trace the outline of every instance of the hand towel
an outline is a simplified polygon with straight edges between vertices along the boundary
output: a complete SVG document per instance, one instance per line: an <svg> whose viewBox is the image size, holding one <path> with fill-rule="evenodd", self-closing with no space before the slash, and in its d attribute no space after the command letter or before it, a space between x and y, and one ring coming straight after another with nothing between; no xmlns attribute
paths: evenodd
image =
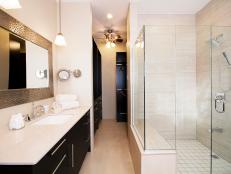
<svg viewBox="0 0 231 174"><path fill-rule="evenodd" d="M73 109L79 107L79 102L77 101L66 101L64 102L59 102L60 106L61 104L62 110L70 109Z"/></svg>
<svg viewBox="0 0 231 174"><path fill-rule="evenodd" d="M76 101L77 100L77 96L73 94L59 94L55 97L55 101L58 102L67 102Z"/></svg>

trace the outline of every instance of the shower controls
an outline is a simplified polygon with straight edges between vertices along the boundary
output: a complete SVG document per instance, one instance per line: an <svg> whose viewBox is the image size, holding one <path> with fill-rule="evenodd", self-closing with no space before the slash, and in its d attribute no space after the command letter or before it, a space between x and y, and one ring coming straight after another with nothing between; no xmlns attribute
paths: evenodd
<svg viewBox="0 0 231 174"><path fill-rule="evenodd" d="M215 110L219 113L224 113L225 111L225 94L223 93L216 93L215 100Z"/></svg>
<svg viewBox="0 0 231 174"><path fill-rule="evenodd" d="M223 129L218 127L215 128L214 129L213 127L212 132L223 133Z"/></svg>

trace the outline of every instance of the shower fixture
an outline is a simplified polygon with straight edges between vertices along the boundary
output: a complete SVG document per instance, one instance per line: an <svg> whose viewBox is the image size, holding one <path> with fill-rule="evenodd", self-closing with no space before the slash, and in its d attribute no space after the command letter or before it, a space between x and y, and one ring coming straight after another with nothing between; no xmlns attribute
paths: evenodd
<svg viewBox="0 0 231 174"><path fill-rule="evenodd" d="M226 60L229 65L231 65L229 56L228 56L226 52L225 51L221 54L223 54L223 56Z"/></svg>
<svg viewBox="0 0 231 174"><path fill-rule="evenodd" d="M212 45L216 47L219 47L223 42L223 34L218 35L216 38L211 39Z"/></svg>
<svg viewBox="0 0 231 174"><path fill-rule="evenodd" d="M224 35L222 34L219 35L215 38L211 39L211 41L212 45L216 47L220 47L223 42ZM226 51L223 51L222 54L229 66L230 64L231 66L231 60Z"/></svg>

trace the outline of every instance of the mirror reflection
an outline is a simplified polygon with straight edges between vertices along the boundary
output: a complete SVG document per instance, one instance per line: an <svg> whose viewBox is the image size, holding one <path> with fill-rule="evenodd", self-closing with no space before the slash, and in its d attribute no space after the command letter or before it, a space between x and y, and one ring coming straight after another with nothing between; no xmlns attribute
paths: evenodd
<svg viewBox="0 0 231 174"><path fill-rule="evenodd" d="M16 89L35 88L44 88L49 87L49 73L48 50L45 49L29 41L23 39L17 36L2 28L0 28L0 90Z"/></svg>

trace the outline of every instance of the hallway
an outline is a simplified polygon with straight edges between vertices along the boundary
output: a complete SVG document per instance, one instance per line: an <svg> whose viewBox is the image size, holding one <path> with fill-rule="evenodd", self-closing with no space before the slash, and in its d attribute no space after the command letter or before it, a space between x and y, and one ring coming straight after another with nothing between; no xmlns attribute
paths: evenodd
<svg viewBox="0 0 231 174"><path fill-rule="evenodd" d="M126 123L118 123L114 120L102 120L98 130L95 136L95 146L93 152L87 154L84 163L80 172L80 174L134 174L134 171L129 150L128 141L127 136Z"/></svg>

